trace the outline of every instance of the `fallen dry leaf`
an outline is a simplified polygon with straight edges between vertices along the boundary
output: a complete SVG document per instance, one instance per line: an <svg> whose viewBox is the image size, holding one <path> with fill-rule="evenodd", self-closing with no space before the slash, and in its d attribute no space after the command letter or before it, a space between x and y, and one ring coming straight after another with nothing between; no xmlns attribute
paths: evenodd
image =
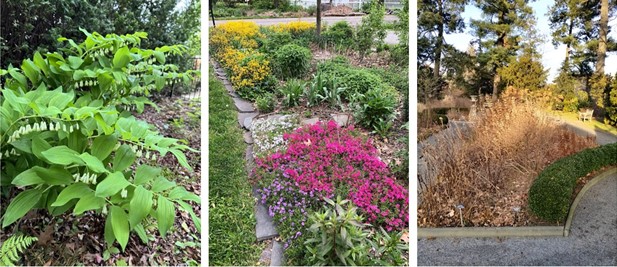
<svg viewBox="0 0 617 267"><path fill-rule="evenodd" d="M49 224L45 229L38 237L38 241L37 244L40 245L46 245L52 238L54 230L54 226L53 224Z"/></svg>

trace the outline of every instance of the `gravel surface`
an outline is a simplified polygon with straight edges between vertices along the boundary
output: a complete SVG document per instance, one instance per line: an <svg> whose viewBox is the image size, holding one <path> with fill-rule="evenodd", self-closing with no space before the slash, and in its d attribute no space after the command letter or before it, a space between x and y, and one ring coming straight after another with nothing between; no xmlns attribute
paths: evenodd
<svg viewBox="0 0 617 267"><path fill-rule="evenodd" d="M588 191L580 203L574 215L570 237L530 238L454 238L418 239L418 265L581 265L598 265L617 266L617 174L609 178L602 181Z"/></svg>

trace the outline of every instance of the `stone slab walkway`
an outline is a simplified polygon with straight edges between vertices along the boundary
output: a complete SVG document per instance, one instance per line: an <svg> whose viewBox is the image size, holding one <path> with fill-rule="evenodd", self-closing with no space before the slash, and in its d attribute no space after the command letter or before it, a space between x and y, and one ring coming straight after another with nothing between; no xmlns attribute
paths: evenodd
<svg viewBox="0 0 617 267"><path fill-rule="evenodd" d="M418 265L566 265L596 265L617 266L617 174L602 181L593 187L585 194L574 215L570 237L522 238L507 238L503 239L491 238L440 238L431 240L425 239L418 239Z"/></svg>

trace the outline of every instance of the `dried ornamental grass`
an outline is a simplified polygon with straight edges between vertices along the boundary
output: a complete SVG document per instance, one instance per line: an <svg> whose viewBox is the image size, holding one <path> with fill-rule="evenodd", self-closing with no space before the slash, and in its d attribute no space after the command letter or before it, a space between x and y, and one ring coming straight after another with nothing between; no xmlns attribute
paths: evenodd
<svg viewBox="0 0 617 267"><path fill-rule="evenodd" d="M424 227L441 226L488 226L523 225L537 223L528 215L527 204L527 193L533 180L541 170L556 160L595 145L594 139L581 137L554 122L531 104L522 104L515 101L498 102L474 127L467 131L457 130L425 148L424 155L427 165L435 171L434 176L422 178L418 183L423 185L418 213L419 225ZM462 223L459 217L460 211L463 218ZM461 205L461 209L456 208Z"/></svg>

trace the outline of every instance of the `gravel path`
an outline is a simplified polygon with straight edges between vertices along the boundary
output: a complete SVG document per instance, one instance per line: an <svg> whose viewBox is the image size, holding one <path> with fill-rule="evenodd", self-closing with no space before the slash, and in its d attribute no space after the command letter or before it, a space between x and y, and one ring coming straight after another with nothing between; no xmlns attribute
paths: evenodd
<svg viewBox="0 0 617 267"><path fill-rule="evenodd" d="M574 216L570 237L530 238L508 238L504 239L490 238L440 238L431 240L423 239L418 239L418 265L598 265L617 266L617 260L617 190L617 174L602 181L587 192L578 207Z"/></svg>

